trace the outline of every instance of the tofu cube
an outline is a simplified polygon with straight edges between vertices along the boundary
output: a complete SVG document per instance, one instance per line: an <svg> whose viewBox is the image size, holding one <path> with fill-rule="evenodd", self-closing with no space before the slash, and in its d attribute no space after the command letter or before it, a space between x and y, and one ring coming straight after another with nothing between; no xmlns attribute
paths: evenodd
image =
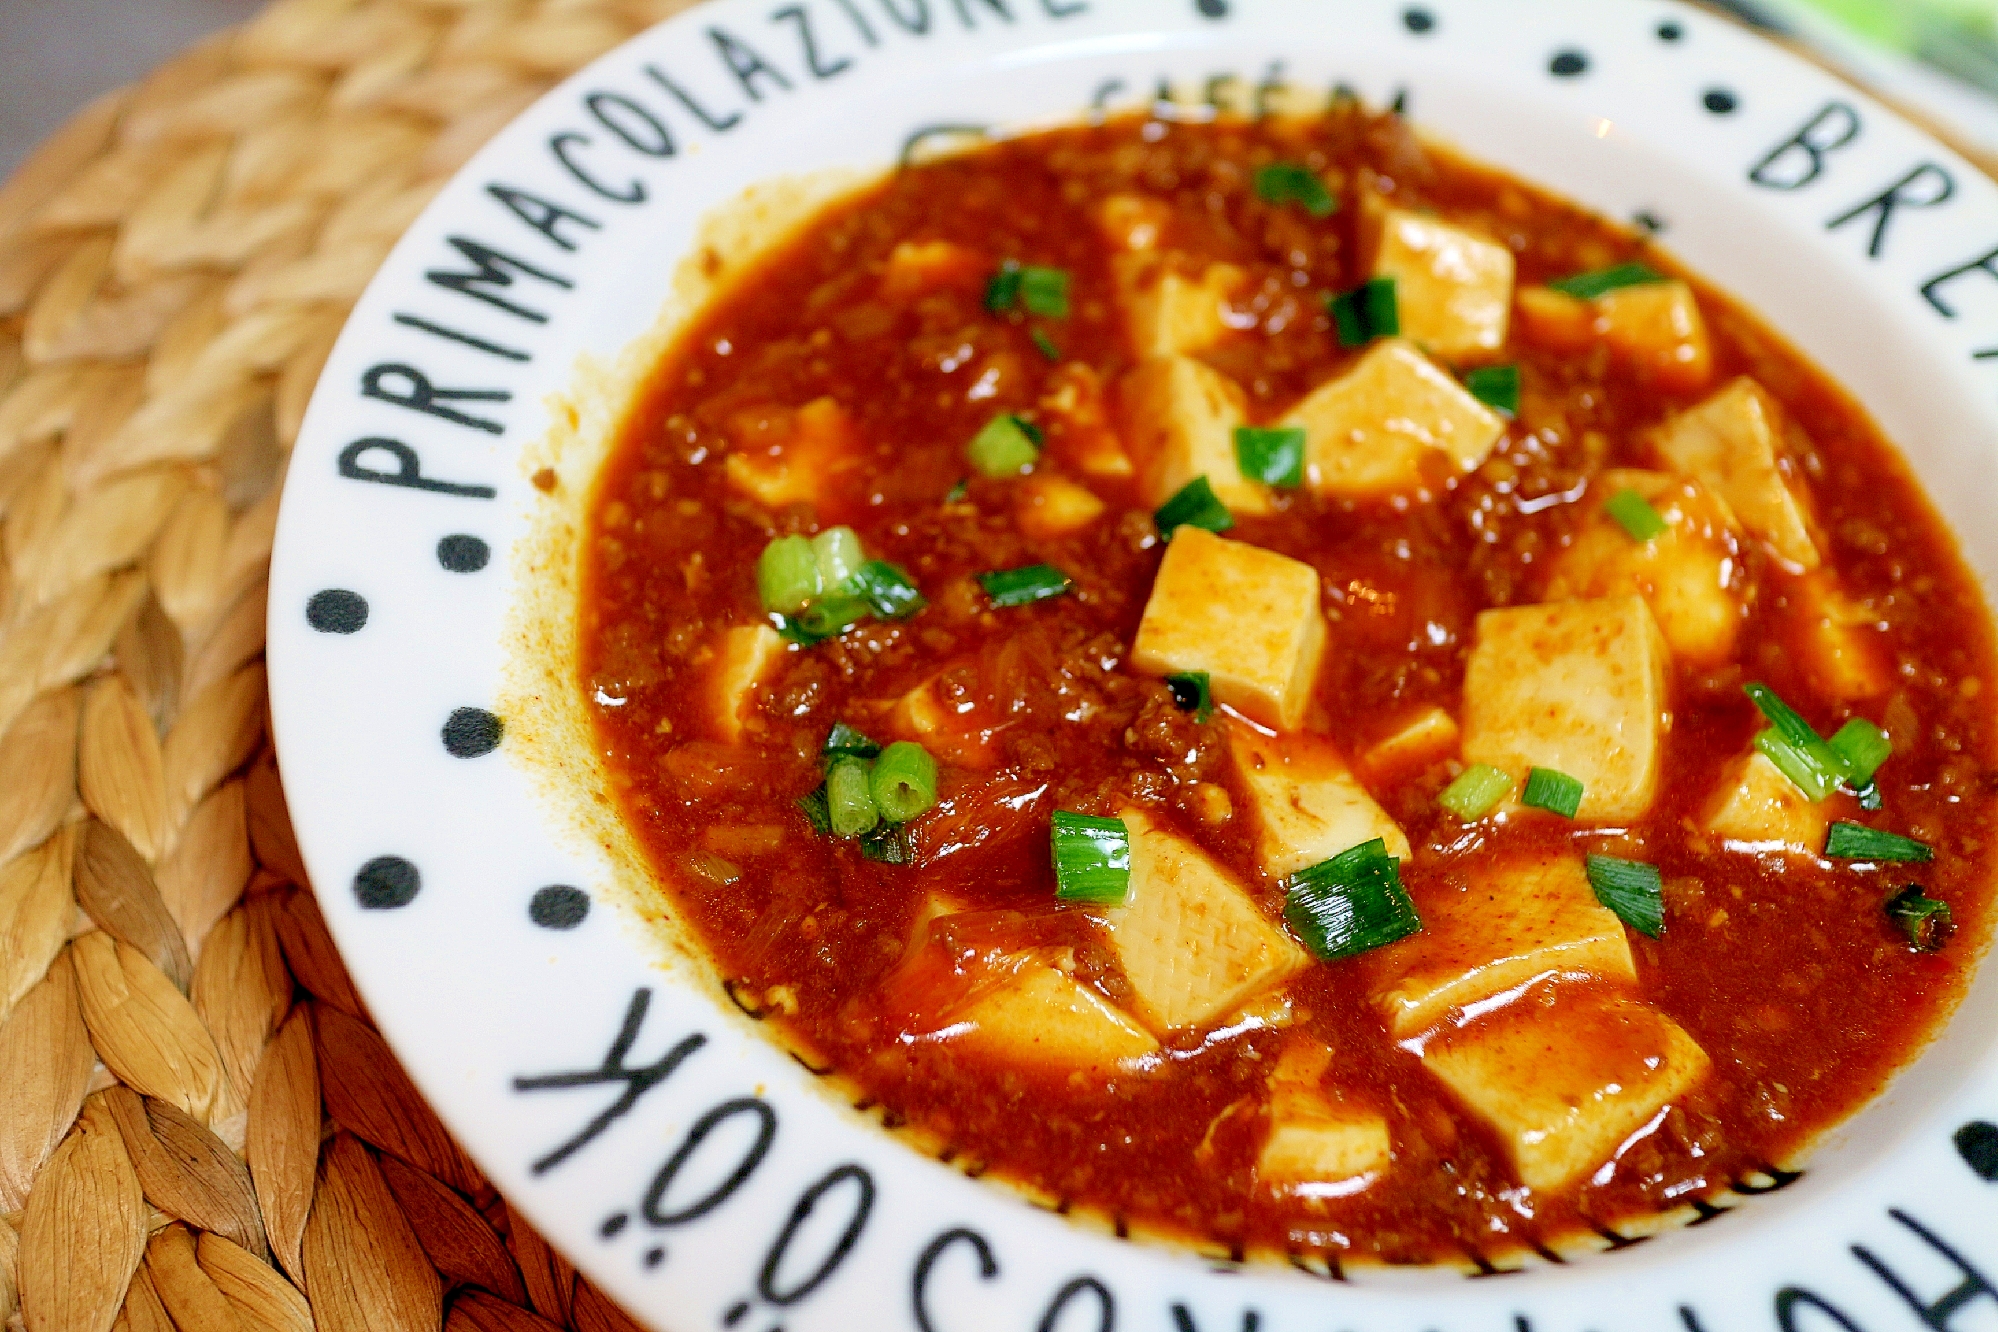
<svg viewBox="0 0 1998 1332"><path fill-rule="evenodd" d="M1537 1190L1558 1190L1605 1161L1634 1133L1668 1105L1693 1089L1708 1073L1711 1061L1689 1035L1656 1009L1632 1000L1582 992L1560 996L1551 1007L1519 1001L1439 1037L1423 1049L1423 1062L1474 1113L1494 1129L1522 1183Z"/></svg>
<svg viewBox="0 0 1998 1332"><path fill-rule="evenodd" d="M1319 495L1360 498L1414 490L1423 484L1423 461L1436 450L1455 471L1468 473L1481 465L1505 431L1504 421L1407 342L1389 338L1371 349L1344 375L1310 392L1281 423L1306 430L1306 482Z"/></svg>
<svg viewBox="0 0 1998 1332"><path fill-rule="evenodd" d="M1812 802L1767 758L1753 749L1729 763L1707 804L1700 825L1729 849L1759 853L1798 853L1816 856L1824 844L1831 816L1826 807Z"/></svg>
<svg viewBox="0 0 1998 1332"><path fill-rule="evenodd" d="M1579 819L1608 823L1639 818L1650 808L1657 788L1666 715L1667 647L1647 604L1637 596L1489 610L1477 617L1477 640L1466 666L1463 716L1465 760L1501 768L1522 785L1531 766L1558 770L1584 783Z"/></svg>
<svg viewBox="0 0 1998 1332"><path fill-rule="evenodd" d="M789 645L777 631L766 625L735 627L722 632L710 676L715 735L728 744L740 743L754 703L757 689L772 670L789 652Z"/></svg>
<svg viewBox="0 0 1998 1332"><path fill-rule="evenodd" d="M1151 196L1120 194L1105 198L1097 210L1097 222L1104 239L1115 248L1134 252L1149 251L1157 247L1172 218L1172 205Z"/></svg>
<svg viewBox="0 0 1998 1332"><path fill-rule="evenodd" d="M1016 486L1016 515L1019 528L1028 538L1043 541L1070 536L1089 527L1107 510L1104 502L1088 489L1072 481L1057 476L1035 475Z"/></svg>
<svg viewBox="0 0 1998 1332"><path fill-rule="evenodd" d="M1371 746L1362 758L1361 765L1373 777L1406 772L1441 760L1458 750L1460 731L1456 718L1439 706L1421 710L1397 724L1391 732Z"/></svg>
<svg viewBox="0 0 1998 1332"><path fill-rule="evenodd" d="M1798 572L1817 568L1821 557L1812 536L1804 495L1789 480L1779 446L1785 428L1782 407L1752 379L1743 375L1697 406L1677 415L1651 433L1652 447L1675 470L1694 478L1725 501L1744 530Z"/></svg>
<svg viewBox="0 0 1998 1332"><path fill-rule="evenodd" d="M1049 450L1086 476L1114 478L1134 476L1135 468L1111 420L1101 379L1093 367L1081 362L1067 362L1053 371L1039 404L1050 430Z"/></svg>
<svg viewBox="0 0 1998 1332"><path fill-rule="evenodd" d="M1256 856L1262 870L1280 879L1375 838L1385 839L1389 853L1404 860L1411 854L1406 836L1375 801L1330 742L1303 733L1272 738L1249 726L1231 719L1226 726L1230 749L1256 823Z"/></svg>
<svg viewBox="0 0 1998 1332"><path fill-rule="evenodd" d="M1123 383L1129 445L1136 465L1139 496L1149 507L1158 508L1191 481L1204 475L1219 499L1235 513L1260 514L1271 510L1270 498L1262 486L1243 477L1235 451L1234 430L1245 423L1242 391L1230 379L1200 362L1184 356L1164 356L1148 360L1129 373Z"/></svg>
<svg viewBox="0 0 1998 1332"><path fill-rule="evenodd" d="M1519 289L1515 300L1517 331L1524 340L1552 351L1574 353L1587 351L1596 341L1596 312L1591 304L1547 287L1525 287Z"/></svg>
<svg viewBox="0 0 1998 1332"><path fill-rule="evenodd" d="M1260 1186L1283 1197L1314 1200L1344 1197L1364 1190L1387 1169L1391 1161L1391 1141L1384 1117L1325 1094L1321 1083L1332 1052L1318 1041L1293 1040L1284 1050L1268 1082L1269 1131L1258 1157L1257 1175Z"/></svg>
<svg viewBox="0 0 1998 1332"><path fill-rule="evenodd" d="M1820 569L1794 582L1789 591L1789 617L1796 628L1795 638L1805 670L1818 689L1844 702L1875 698L1891 689L1894 679L1886 654L1879 618L1846 594L1830 570Z"/></svg>
<svg viewBox="0 0 1998 1332"><path fill-rule="evenodd" d="M1187 526L1175 531L1160 567L1133 645L1131 660L1138 671L1154 675L1207 671L1214 699L1256 721L1279 731L1295 731L1303 720L1325 648L1327 630L1320 609L1318 573L1309 566L1276 553Z"/></svg>
<svg viewBox="0 0 1998 1332"><path fill-rule="evenodd" d="M1694 293L1686 282L1675 280L1618 288L1593 300L1596 333L1620 359L1633 366L1641 377L1669 392L1699 392L1710 383L1713 371L1711 342Z"/></svg>
<svg viewBox="0 0 1998 1332"><path fill-rule="evenodd" d="M1731 512L1697 482L1664 473L1633 470L1608 470L1590 484L1592 513L1555 562L1544 595L1549 600L1583 599L1635 594L1645 598L1676 659L1716 666L1732 659L1745 614L1740 553ZM1670 529L1651 541L1637 541L1602 506L1623 490L1633 491L1651 504Z"/></svg>
<svg viewBox="0 0 1998 1332"><path fill-rule="evenodd" d="M1588 978L1634 986L1637 972L1622 921L1597 899L1580 856L1564 851L1513 851L1475 860L1451 879L1448 890L1426 895L1420 904L1423 930L1367 959L1371 998L1399 1040L1435 1027L1449 1015L1546 977Z"/></svg>
<svg viewBox="0 0 1998 1332"><path fill-rule="evenodd" d="M1102 997L1045 958L1035 955L1023 961L998 985L978 988L971 1002L950 1011L952 1042L1013 1062L1066 1069L1106 1072L1154 1053L1159 1048L1153 1036Z"/></svg>
<svg viewBox="0 0 1998 1332"><path fill-rule="evenodd" d="M1246 280L1245 272L1232 264L1210 264L1196 281L1173 270L1155 254L1136 253L1116 256L1111 267L1122 297L1131 344L1138 358L1194 354L1212 348L1230 332L1226 306Z"/></svg>
<svg viewBox="0 0 1998 1332"><path fill-rule="evenodd" d="M726 428L734 446L725 463L726 477L737 489L769 507L778 509L794 503L820 503L842 476L859 465L861 444L857 431L845 409L832 398L819 398L797 409L750 409L731 417Z"/></svg>
<svg viewBox="0 0 1998 1332"><path fill-rule="evenodd" d="M1107 934L1133 990L1136 1015L1156 1033L1203 1026L1238 1009L1246 999L1283 981L1306 966L1309 957L1264 915L1239 882L1195 845L1154 822L1140 810L1123 814L1131 845L1130 891L1125 905L1104 912Z"/></svg>
<svg viewBox="0 0 1998 1332"><path fill-rule="evenodd" d="M1486 357L1501 350L1506 342L1515 273L1514 256L1508 248L1465 229L1402 209L1386 209L1380 213L1371 274L1395 279L1401 335L1436 355L1457 361Z"/></svg>
<svg viewBox="0 0 1998 1332"><path fill-rule="evenodd" d="M992 742L992 733L970 707L956 709L946 703L938 692L938 677L932 677L915 686L895 701L889 712L887 726L892 736L920 744L938 757L958 766L983 770L997 766L1000 754Z"/></svg>
<svg viewBox="0 0 1998 1332"><path fill-rule="evenodd" d="M991 264L980 252L947 241L934 240L925 242L902 241L890 253L881 281L881 295L891 299L905 299L943 288L970 286L984 281Z"/></svg>

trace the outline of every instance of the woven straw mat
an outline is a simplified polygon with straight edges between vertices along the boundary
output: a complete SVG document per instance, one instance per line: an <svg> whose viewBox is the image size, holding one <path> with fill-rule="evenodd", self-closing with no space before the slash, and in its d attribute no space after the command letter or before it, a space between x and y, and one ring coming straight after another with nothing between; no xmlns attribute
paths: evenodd
<svg viewBox="0 0 1998 1332"><path fill-rule="evenodd" d="M562 76L687 4L689 0L280 0L245 27L216 37L82 112L0 189L0 1323L17 1332L492 1332L636 1327L520 1220L453 1142L389 1055L337 958L304 877L269 745L263 654L267 567L280 481L309 393L348 310L402 230L474 150Z"/></svg>

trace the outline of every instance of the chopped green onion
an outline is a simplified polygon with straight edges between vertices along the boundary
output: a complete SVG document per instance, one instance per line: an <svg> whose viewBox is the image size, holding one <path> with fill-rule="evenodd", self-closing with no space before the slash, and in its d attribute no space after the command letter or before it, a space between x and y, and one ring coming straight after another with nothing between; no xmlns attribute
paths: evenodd
<svg viewBox="0 0 1998 1332"><path fill-rule="evenodd" d="M788 615L798 612L823 591L823 579L818 559L811 541L796 535L776 538L767 545L758 560L757 575L759 596L764 610L774 613Z"/></svg>
<svg viewBox="0 0 1998 1332"><path fill-rule="evenodd" d="M1237 459L1244 476L1272 487L1294 489L1303 485L1306 432L1302 427L1261 428L1243 426L1235 428L1233 438Z"/></svg>
<svg viewBox="0 0 1998 1332"><path fill-rule="evenodd" d="M1469 767L1450 783L1438 797L1438 804L1465 822L1473 822L1487 814L1502 801L1512 788L1513 782L1507 773L1489 765L1477 764Z"/></svg>
<svg viewBox="0 0 1998 1332"><path fill-rule="evenodd" d="M873 862L898 865L910 863L914 858L914 850L906 829L896 824L886 824L859 836L858 847L863 858Z"/></svg>
<svg viewBox="0 0 1998 1332"><path fill-rule="evenodd" d="M1954 933L1953 913L1947 903L1927 897L1922 885L1910 884L1885 904L1886 914L1903 932L1915 950L1929 952L1940 951Z"/></svg>
<svg viewBox="0 0 1998 1332"><path fill-rule="evenodd" d="M1647 500L1634 489L1624 488L1608 498L1604 504L1604 511L1619 524L1633 540L1648 543L1667 534L1670 529L1669 524Z"/></svg>
<svg viewBox="0 0 1998 1332"><path fill-rule="evenodd" d="M988 283L985 299L987 310L996 314L1005 313L1013 309L1019 298L1022 279L1020 266L1014 261L1009 260L995 273Z"/></svg>
<svg viewBox="0 0 1998 1332"><path fill-rule="evenodd" d="M1213 713L1210 673L1203 671L1168 674L1164 679L1173 696L1175 704L1181 711L1193 712L1196 722L1206 723Z"/></svg>
<svg viewBox="0 0 1998 1332"><path fill-rule="evenodd" d="M1852 718L1827 742L1844 764L1848 783L1857 789L1870 785L1878 769L1892 753L1892 742L1882 729L1870 721L1862 718Z"/></svg>
<svg viewBox="0 0 1998 1332"><path fill-rule="evenodd" d="M1757 737L1756 746L1814 801L1822 801L1848 775L1844 760L1803 718L1766 685L1751 682L1743 688L1770 723L1784 746L1776 746ZM1807 771L1808 777L1802 780L1793 768Z"/></svg>
<svg viewBox="0 0 1998 1332"><path fill-rule="evenodd" d="M1355 955L1395 942L1421 929L1420 917L1400 881L1397 860L1387 854L1384 840L1376 838L1292 875L1283 911L1286 922L1313 955L1326 962Z"/></svg>
<svg viewBox="0 0 1998 1332"><path fill-rule="evenodd" d="M851 591L866 601L876 616L889 620L905 618L923 609L928 602L902 570L884 561L875 560L863 564L850 580Z"/></svg>
<svg viewBox="0 0 1998 1332"><path fill-rule="evenodd" d="M1063 595L1073 587L1072 581L1063 571L1046 564L1039 564L1011 570L997 571L979 575L978 580L996 607L1011 607L1025 605Z"/></svg>
<svg viewBox="0 0 1998 1332"><path fill-rule="evenodd" d="M1329 298L1328 309L1334 321L1340 346L1348 348L1360 347L1378 338L1395 336L1400 332L1396 280L1392 278L1375 278L1352 290Z"/></svg>
<svg viewBox="0 0 1998 1332"><path fill-rule="evenodd" d="M836 722L830 730L821 750L822 755L828 764L841 757L848 757L871 760L882 752L882 746L857 729L844 722Z"/></svg>
<svg viewBox="0 0 1998 1332"><path fill-rule="evenodd" d="M819 564L823 586L829 590L842 590L867 559L860 539L850 527L836 526L819 533L813 540L813 548Z"/></svg>
<svg viewBox="0 0 1998 1332"><path fill-rule="evenodd" d="M1313 218L1326 218L1336 211L1337 201L1317 174L1303 164L1291 162L1275 162L1259 168L1254 177L1254 190L1261 200L1274 206L1297 203Z"/></svg>
<svg viewBox="0 0 1998 1332"><path fill-rule="evenodd" d="M1651 864L1591 853L1586 859L1586 874L1598 900L1628 926L1652 938L1660 937L1665 927L1662 898L1662 878L1658 869Z"/></svg>
<svg viewBox="0 0 1998 1332"><path fill-rule="evenodd" d="M1235 526L1232 514L1215 494L1206 476L1202 475L1187 483L1155 512L1155 519L1161 534L1169 537L1176 528L1183 525L1192 525L1218 534Z"/></svg>
<svg viewBox="0 0 1998 1332"><path fill-rule="evenodd" d="M1122 820L1058 810L1052 815L1051 850L1057 882L1056 895L1060 900L1110 906L1121 906L1128 896L1131 858L1129 832Z"/></svg>
<svg viewBox="0 0 1998 1332"><path fill-rule="evenodd" d="M945 494L944 503L949 504L956 504L965 501L968 496L968 484L969 478L962 478Z"/></svg>
<svg viewBox="0 0 1998 1332"><path fill-rule="evenodd" d="M834 759L828 767L825 786L831 829L837 837L850 838L874 828L881 818L871 792L870 765L867 760L852 756L842 756Z"/></svg>
<svg viewBox="0 0 1998 1332"><path fill-rule="evenodd" d="M874 803L884 819L892 823L904 823L929 810L937 801L938 768L935 759L919 745L906 741L897 741L887 746L874 761L870 779Z"/></svg>
<svg viewBox="0 0 1998 1332"><path fill-rule="evenodd" d="M1884 801L1877 782L1869 781L1853 791L1862 811L1877 812L1884 808Z"/></svg>
<svg viewBox="0 0 1998 1332"><path fill-rule="evenodd" d="M1873 862L1925 862L1933 859L1933 849L1922 842L1896 834L1848 822L1834 822L1829 829L1825 850L1827 858Z"/></svg>
<svg viewBox="0 0 1998 1332"><path fill-rule="evenodd" d="M1520 372L1517 364L1473 369L1464 376L1465 387L1476 399L1509 418L1517 415L1520 396Z"/></svg>
<svg viewBox="0 0 1998 1332"><path fill-rule="evenodd" d="M1044 331L1037 328L1030 332L1030 338L1037 350L1051 363L1059 363L1062 359L1062 351Z"/></svg>
<svg viewBox="0 0 1998 1332"><path fill-rule="evenodd" d="M1069 292L1070 276L1065 270L1042 267L1025 267L1020 270L1019 294L1021 302L1030 314L1053 318L1065 318L1069 313Z"/></svg>
<svg viewBox="0 0 1998 1332"><path fill-rule="evenodd" d="M1580 274L1549 283L1551 289L1581 300L1592 300L1612 291L1628 287L1658 283L1666 280L1663 276L1642 263L1628 263L1603 270Z"/></svg>
<svg viewBox="0 0 1998 1332"><path fill-rule="evenodd" d="M1013 414L1002 414L993 418L967 445L967 456L975 468L985 477L1002 478L1017 475L1032 466L1039 458L1039 445L1030 424Z"/></svg>
<svg viewBox="0 0 1998 1332"><path fill-rule="evenodd" d="M869 615L872 607L861 597L843 593L821 597L791 618L790 623L807 642L815 642L834 637Z"/></svg>
<svg viewBox="0 0 1998 1332"><path fill-rule="evenodd" d="M1584 792L1584 785L1580 780L1557 770L1533 767L1529 771L1522 797L1523 804L1549 811L1570 819L1576 818Z"/></svg>
<svg viewBox="0 0 1998 1332"><path fill-rule="evenodd" d="M826 786L822 781L820 786L796 801L796 805L814 831L821 835L830 835L832 830Z"/></svg>

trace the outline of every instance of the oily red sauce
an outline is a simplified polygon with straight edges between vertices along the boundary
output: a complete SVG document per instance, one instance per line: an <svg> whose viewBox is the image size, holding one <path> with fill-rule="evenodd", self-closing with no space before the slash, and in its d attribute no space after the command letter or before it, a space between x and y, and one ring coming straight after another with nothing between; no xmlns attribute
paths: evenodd
<svg viewBox="0 0 1998 1332"><path fill-rule="evenodd" d="M1250 274L1237 334L1203 357L1247 390L1252 420L1270 420L1357 355L1339 348L1321 298L1359 283L1353 191L1364 172L1393 200L1478 229L1514 249L1520 287L1634 259L1670 267L1638 238L1504 176L1423 148L1399 121L1345 110L1309 123L1200 125L1136 119L1036 135L902 172L831 208L707 308L658 368L597 486L581 615L583 688L625 817L721 973L804 1049L958 1159L1151 1231L1226 1247L1424 1262L1512 1251L1679 1206L1794 1160L1810 1138L1872 1096L1949 1011L1984 938L1993 807L1992 640L1980 593L1901 461L1852 401L1725 296L1697 288L1715 343L1714 387L1752 373L1800 426L1787 443L1819 513L1826 565L1883 629L1892 693L1856 708L1823 697L1799 666L1793 580L1751 542L1743 545L1752 604L1734 664L1675 672L1661 795L1648 817L1614 838L1538 815L1466 828L1434 802L1461 764L1445 760L1371 785L1415 849L1402 874L1418 907L1470 859L1507 846L1576 844L1658 864L1667 882L1664 937L1632 936L1642 992L1705 1047L1714 1073L1609 1170L1557 1197L1523 1189L1492 1137L1388 1033L1365 993L1363 963L1315 964L1289 985L1303 1028L1336 1050L1336 1080L1386 1112L1397 1154L1387 1177L1353 1197L1308 1206L1259 1194L1254 1175L1264 1082L1284 1033L1268 1029L1173 1047L1143 1071L1081 1079L1000 1066L941 1043L901 1042L878 990L902 956L926 893L1029 913L1113 1000L1120 982L1081 914L1054 909L1048 811L1143 806L1231 867L1276 918L1282 887L1258 875L1243 820L1210 824L1195 806L1199 783L1232 784L1223 742L1126 661L1164 546L1127 482L1087 479L1110 513L1078 535L1037 543L1018 529L1012 481L973 480L957 501L966 441L998 410L1040 418L1051 431L1042 470L1064 471L1074 442L1039 407L1059 370L1029 340L1036 325L1110 385L1132 362L1095 207L1109 194L1142 193L1172 205L1166 245L1193 266L1224 259ZM1335 503L1299 492L1228 534L1315 567L1332 640L1306 725L1357 753L1418 707L1456 708L1477 612L1539 599L1547 565L1579 521L1567 497L1602 467L1648 465L1639 433L1704 395L1667 393L1606 354L1541 349L1515 334L1505 356L1522 367L1522 408L1488 463L1409 502ZM1935 863L1880 872L1724 851L1692 832L1697 806L1762 725L1741 684L1770 683L1827 734L1849 715L1870 715L1895 735L1877 823L1932 843ZM939 666L963 699L995 720L996 774L943 767L944 804L917 825L917 863L885 866L810 830L793 803L819 781L818 747L836 719L863 726ZM771 537L838 524L915 578L930 609L792 653L760 690L742 744L715 742L705 681L722 630L762 622L754 564ZM770 511L728 484L724 460L784 411L829 395L855 422L863 459L818 503ZM996 318L984 308L982 278L891 299L880 290L888 255L903 240L935 240L1072 274L1072 313L1060 322ZM1275 157L1306 162L1337 184L1345 207L1323 221L1257 200L1252 167ZM1913 952L1880 905L1910 880L1952 905L1960 932L1942 953ZM991 610L972 577L1043 560L1071 573L1076 593L1025 609Z"/></svg>

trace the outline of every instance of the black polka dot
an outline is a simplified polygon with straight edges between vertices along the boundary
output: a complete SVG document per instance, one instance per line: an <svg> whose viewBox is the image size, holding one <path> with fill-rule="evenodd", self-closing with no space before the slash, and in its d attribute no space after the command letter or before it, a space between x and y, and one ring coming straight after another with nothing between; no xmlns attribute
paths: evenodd
<svg viewBox="0 0 1998 1332"><path fill-rule="evenodd" d="M552 885L541 889L534 894L529 906L529 915L534 924L543 928L555 930L569 930L577 927L586 919L591 907L590 898L582 890L566 885Z"/></svg>
<svg viewBox="0 0 1998 1332"><path fill-rule="evenodd" d="M1650 210L1643 210L1634 215L1633 221L1636 226L1648 234L1655 235L1662 233L1667 229L1667 222L1656 213Z"/></svg>
<svg viewBox="0 0 1998 1332"><path fill-rule="evenodd" d="M666 1250L662 1247L655 1247L647 1251L644 1257L644 1265L649 1270L655 1269L666 1259Z"/></svg>
<svg viewBox="0 0 1998 1332"><path fill-rule="evenodd" d="M483 570L490 560L490 546L479 537L462 534L453 534L440 539L436 551L437 558L442 568L455 573L473 573Z"/></svg>
<svg viewBox="0 0 1998 1332"><path fill-rule="evenodd" d="M1685 35L1683 26L1676 21L1667 21L1660 24L1656 30L1657 37L1662 41L1669 43L1675 43L1681 41Z"/></svg>
<svg viewBox="0 0 1998 1332"><path fill-rule="evenodd" d="M387 910L405 907L417 896L421 886L421 877L417 869L410 861L398 856L381 856L367 862L355 876L353 886L354 892L362 907L370 910Z"/></svg>
<svg viewBox="0 0 1998 1332"><path fill-rule="evenodd" d="M1436 20L1432 11L1419 7L1412 7L1403 12L1402 19L1405 26L1411 33L1424 34L1431 32L1436 26Z"/></svg>
<svg viewBox="0 0 1998 1332"><path fill-rule="evenodd" d="M1998 1181L1998 1126L1986 1121L1974 1121L1961 1126L1953 1136L1954 1145L1964 1160L1975 1173L1987 1181Z"/></svg>
<svg viewBox="0 0 1998 1332"><path fill-rule="evenodd" d="M1211 19L1218 19L1226 17L1229 11L1227 0L1196 0L1195 8L1201 16Z"/></svg>
<svg viewBox="0 0 1998 1332"><path fill-rule="evenodd" d="M1549 70L1556 77L1569 78L1578 76L1586 72L1589 67L1588 57L1582 52L1572 49L1559 52L1551 60Z"/></svg>
<svg viewBox="0 0 1998 1332"><path fill-rule="evenodd" d="M504 729L501 719L489 711L471 707L460 707L452 713L442 728L442 741L448 753L459 758L476 758L493 752L502 741Z"/></svg>
<svg viewBox="0 0 1998 1332"><path fill-rule="evenodd" d="M327 589L314 594L307 603L306 618L311 627L322 633L353 634L366 626L369 614L369 603L360 594L344 589Z"/></svg>
<svg viewBox="0 0 1998 1332"><path fill-rule="evenodd" d="M1717 115L1728 115L1738 109L1739 103L1737 96L1727 89L1715 88L1707 91L1702 98L1703 104L1708 111Z"/></svg>
<svg viewBox="0 0 1998 1332"><path fill-rule="evenodd" d="M628 1213L619 1212L611 1215L600 1225L600 1234L606 1239L614 1238L624 1230L629 1221Z"/></svg>

